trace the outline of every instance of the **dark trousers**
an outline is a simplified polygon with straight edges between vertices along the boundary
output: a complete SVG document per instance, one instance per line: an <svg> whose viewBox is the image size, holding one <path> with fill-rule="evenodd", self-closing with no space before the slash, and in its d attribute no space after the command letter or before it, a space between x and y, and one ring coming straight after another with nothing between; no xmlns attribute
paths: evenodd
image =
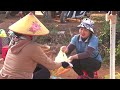
<svg viewBox="0 0 120 90"><path fill-rule="evenodd" d="M38 64L36 67L36 68L33 74L33 79L49 79L50 77L50 72L47 68L42 65Z"/></svg>
<svg viewBox="0 0 120 90"><path fill-rule="evenodd" d="M83 75L83 71L82 73L83 70L86 71L89 77L94 78L94 72L100 69L101 65L101 62L92 58L88 58L84 59L76 59L71 62L73 65L73 70L79 75Z"/></svg>

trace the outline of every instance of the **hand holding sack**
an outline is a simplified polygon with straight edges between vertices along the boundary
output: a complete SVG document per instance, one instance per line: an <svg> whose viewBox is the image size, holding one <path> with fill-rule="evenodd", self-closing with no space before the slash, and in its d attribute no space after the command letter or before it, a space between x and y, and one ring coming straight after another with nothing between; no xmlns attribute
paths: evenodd
<svg viewBox="0 0 120 90"><path fill-rule="evenodd" d="M59 76L57 75L63 74L67 72L72 68L70 67L74 67L73 66L71 63L70 64L67 57L65 53L60 50L58 54L55 59L55 62L61 62L62 63L62 67L60 67L60 68L53 71L52 70L52 74L55 76Z"/></svg>

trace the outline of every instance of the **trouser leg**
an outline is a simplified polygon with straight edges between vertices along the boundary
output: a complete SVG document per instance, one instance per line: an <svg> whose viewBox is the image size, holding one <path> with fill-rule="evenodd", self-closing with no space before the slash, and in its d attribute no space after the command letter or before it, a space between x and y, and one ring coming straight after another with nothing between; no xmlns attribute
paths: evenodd
<svg viewBox="0 0 120 90"><path fill-rule="evenodd" d="M100 63L99 61L92 58L88 58L84 59L76 59L71 62L73 64L73 68L75 72L79 75L84 74L82 72L83 70L86 71L89 77L94 78L94 72L100 69L101 65L101 61Z"/></svg>
<svg viewBox="0 0 120 90"><path fill-rule="evenodd" d="M73 65L73 67L72 67L75 72L79 75L83 75L82 69L80 65L80 60L78 59L76 59L71 62Z"/></svg>
<svg viewBox="0 0 120 90"><path fill-rule="evenodd" d="M49 79L50 77L50 72L47 68L42 65L38 64L33 74L33 79Z"/></svg>

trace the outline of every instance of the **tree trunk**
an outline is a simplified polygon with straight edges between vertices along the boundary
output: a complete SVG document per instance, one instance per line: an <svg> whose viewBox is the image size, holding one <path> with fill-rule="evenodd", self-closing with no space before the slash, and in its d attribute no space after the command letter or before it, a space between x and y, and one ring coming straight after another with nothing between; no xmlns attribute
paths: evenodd
<svg viewBox="0 0 120 90"><path fill-rule="evenodd" d="M51 15L51 11L45 11L44 14L44 18L49 21L53 20L52 19Z"/></svg>

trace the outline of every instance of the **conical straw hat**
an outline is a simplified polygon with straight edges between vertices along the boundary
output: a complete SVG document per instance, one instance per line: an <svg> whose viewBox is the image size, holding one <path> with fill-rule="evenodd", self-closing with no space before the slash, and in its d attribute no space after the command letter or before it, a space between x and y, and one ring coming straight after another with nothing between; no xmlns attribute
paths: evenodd
<svg viewBox="0 0 120 90"><path fill-rule="evenodd" d="M16 22L10 26L9 25L9 29L17 33L23 34L26 35L33 35L31 36L40 35L45 35L49 33L49 31L36 17L32 14L34 13L30 13L28 14Z"/></svg>
<svg viewBox="0 0 120 90"><path fill-rule="evenodd" d="M7 37L6 33L4 29L0 29L0 37Z"/></svg>

